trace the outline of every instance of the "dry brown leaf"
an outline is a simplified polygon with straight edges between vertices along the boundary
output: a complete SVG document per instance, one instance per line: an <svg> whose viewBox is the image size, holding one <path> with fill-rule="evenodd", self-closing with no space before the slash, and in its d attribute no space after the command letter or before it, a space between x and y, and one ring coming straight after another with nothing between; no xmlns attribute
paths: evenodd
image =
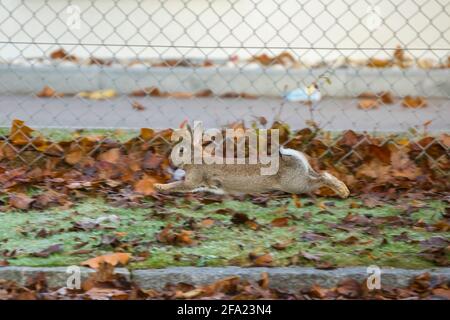
<svg viewBox="0 0 450 320"><path fill-rule="evenodd" d="M443 219L438 221L434 224L433 225L433 229L440 232L446 232L450 231L450 222L447 220Z"/></svg>
<svg viewBox="0 0 450 320"><path fill-rule="evenodd" d="M36 94L37 97L44 98L57 97L61 97L65 95L62 93L58 93L52 88L48 86L45 86L41 91Z"/></svg>
<svg viewBox="0 0 450 320"><path fill-rule="evenodd" d="M91 289L86 291L85 294L88 297L93 300L127 300L129 299L129 295L130 294L125 291L117 289L111 288L92 287L94 288Z"/></svg>
<svg viewBox="0 0 450 320"><path fill-rule="evenodd" d="M382 91L384 92L380 92L377 94L379 98L383 104L392 104L396 101L395 100L391 92L387 91Z"/></svg>
<svg viewBox="0 0 450 320"><path fill-rule="evenodd" d="M103 89L105 90L88 91L84 91L77 94L78 97L94 100L105 100L113 98L117 96L117 92L113 89Z"/></svg>
<svg viewBox="0 0 450 320"><path fill-rule="evenodd" d="M288 225L290 220L289 217L278 217L280 218L276 218L271 221L271 225L275 227L284 227Z"/></svg>
<svg viewBox="0 0 450 320"><path fill-rule="evenodd" d="M152 170L156 169L162 164L165 159L163 156L153 152L149 151L144 155L144 158L142 162L142 168L145 170Z"/></svg>
<svg viewBox="0 0 450 320"><path fill-rule="evenodd" d="M315 261L317 262L321 260L321 257L318 255L313 254L303 251L299 253L301 254L300 255L304 258L311 261Z"/></svg>
<svg viewBox="0 0 450 320"><path fill-rule="evenodd" d="M33 139L32 134L34 130L25 125L24 121L19 120L15 119L17 120L13 120L12 125L10 131L9 139L13 144L18 145L25 145L29 143Z"/></svg>
<svg viewBox="0 0 450 320"><path fill-rule="evenodd" d="M188 230L174 230L171 224L168 224L167 226L156 235L156 237L159 242L168 244L173 245L191 245L195 244L195 242L192 238L193 232Z"/></svg>
<svg viewBox="0 0 450 320"><path fill-rule="evenodd" d="M374 58L370 58L368 61L367 65L368 67L377 68L386 68L392 66L392 61L388 59L382 59Z"/></svg>
<svg viewBox="0 0 450 320"><path fill-rule="evenodd" d="M66 154L64 158L65 162L71 165L74 165L80 162L85 155L82 149L75 149Z"/></svg>
<svg viewBox="0 0 450 320"><path fill-rule="evenodd" d="M294 203L295 207L297 208L301 208L302 206L302 204L300 200L296 194L293 194L292 196Z"/></svg>
<svg viewBox="0 0 450 320"><path fill-rule="evenodd" d="M203 219L200 223L201 226L204 227L208 228L209 227L213 226L215 224L215 220L210 218L205 218L207 219Z"/></svg>
<svg viewBox="0 0 450 320"><path fill-rule="evenodd" d="M17 193L12 195L11 195L9 199L9 205L12 207L19 209L25 210L29 209L31 204L34 200L30 197L24 194Z"/></svg>
<svg viewBox="0 0 450 320"><path fill-rule="evenodd" d="M286 241L280 243L280 242L273 244L272 247L273 248L277 250L284 250L290 245L295 242L294 241L293 239L292 239L290 239Z"/></svg>
<svg viewBox="0 0 450 320"><path fill-rule="evenodd" d="M145 128L141 128L140 133L140 138L141 138L145 141L149 140L155 137L155 131L153 129Z"/></svg>
<svg viewBox="0 0 450 320"><path fill-rule="evenodd" d="M140 111L144 111L146 109L141 103L137 101L133 101L132 104L132 108L135 110Z"/></svg>
<svg viewBox="0 0 450 320"><path fill-rule="evenodd" d="M113 266L122 265L122 266L126 265L129 261L131 257L131 253L124 253L116 252L118 253L113 253L99 256L82 262L81 263L82 266L89 266L89 267L94 269L98 269L101 264L105 263L109 264Z"/></svg>
<svg viewBox="0 0 450 320"><path fill-rule="evenodd" d="M176 294L176 298L183 299L192 299L198 297L204 293L206 291L202 288L197 288L186 292L178 291L178 294Z"/></svg>
<svg viewBox="0 0 450 320"><path fill-rule="evenodd" d="M360 283L353 279L345 279L339 282L337 289L337 292L342 295L349 298L354 298L359 297L362 293L362 288Z"/></svg>
<svg viewBox="0 0 450 320"><path fill-rule="evenodd" d="M420 58L417 60L417 64L419 68L428 70L434 68L438 66L438 62L433 59L429 58Z"/></svg>
<svg viewBox="0 0 450 320"><path fill-rule="evenodd" d="M404 151L403 149L393 149L391 153L391 162L392 166L391 173L394 177L408 178L406 179L414 180L421 174L421 170L416 165L409 157Z"/></svg>
<svg viewBox="0 0 450 320"><path fill-rule="evenodd" d="M314 284L310 289L309 293L310 293L312 297L322 299L326 298L330 290L325 288L323 288L316 284Z"/></svg>
<svg viewBox="0 0 450 320"><path fill-rule="evenodd" d="M358 104L358 107L365 110L374 109L379 107L379 104L377 99L361 99Z"/></svg>
<svg viewBox="0 0 450 320"><path fill-rule="evenodd" d="M243 92L239 94L240 97L244 99L258 99L258 96L256 95L244 92Z"/></svg>
<svg viewBox="0 0 450 320"><path fill-rule="evenodd" d="M266 290L269 289L269 276L267 272L263 272L261 275L261 279L258 282L258 283L261 288Z"/></svg>
<svg viewBox="0 0 450 320"><path fill-rule="evenodd" d="M97 159L100 161L103 161L115 164L119 161L121 155L120 148L113 148L99 155Z"/></svg>
<svg viewBox="0 0 450 320"><path fill-rule="evenodd" d="M149 87L147 88L146 88L134 91L131 94L131 96L140 97L149 96L158 97L165 96L166 94L160 91L158 88L154 87Z"/></svg>
<svg viewBox="0 0 450 320"><path fill-rule="evenodd" d="M405 96L403 100L402 101L402 106L406 107L407 108L412 108L414 109L419 108L423 108L427 106L427 102L425 98L424 97L416 96L418 97L409 96Z"/></svg>
<svg viewBox="0 0 450 320"><path fill-rule="evenodd" d="M168 94L170 95L168 96L178 99L188 99L193 97L193 94L189 92L173 92Z"/></svg>
<svg viewBox="0 0 450 320"><path fill-rule="evenodd" d="M239 93L233 92L226 92L222 94L219 97L223 99L230 99L239 98Z"/></svg>
<svg viewBox="0 0 450 320"><path fill-rule="evenodd" d="M194 94L195 97L210 97L214 95L212 91L213 90L208 89L204 89L199 91Z"/></svg>
<svg viewBox="0 0 450 320"><path fill-rule="evenodd" d="M259 255L254 253L250 253L249 256L249 257L251 261L254 266L263 267L271 266L273 262L273 258L271 254L269 253Z"/></svg>
<svg viewBox="0 0 450 320"><path fill-rule="evenodd" d="M389 180L389 176L390 166L386 165L380 161L376 159L372 159L369 163L365 163L359 167L356 173L356 177L358 178L362 178L367 177L381 182Z"/></svg>
<svg viewBox="0 0 450 320"><path fill-rule="evenodd" d="M435 288L437 289L433 289L432 292L433 295L443 297L449 300L450 300L450 288Z"/></svg>
<svg viewBox="0 0 450 320"><path fill-rule="evenodd" d="M57 60L58 59L66 60L76 62L78 61L78 58L76 56L68 54L64 49L60 48L60 49L54 51L50 54L50 58L53 59Z"/></svg>
<svg viewBox="0 0 450 320"><path fill-rule="evenodd" d="M145 175L142 179L141 179L135 184L134 188L136 192L141 193L145 195L150 195L154 193L155 192L154 185L154 184L158 182L156 179L150 176Z"/></svg>

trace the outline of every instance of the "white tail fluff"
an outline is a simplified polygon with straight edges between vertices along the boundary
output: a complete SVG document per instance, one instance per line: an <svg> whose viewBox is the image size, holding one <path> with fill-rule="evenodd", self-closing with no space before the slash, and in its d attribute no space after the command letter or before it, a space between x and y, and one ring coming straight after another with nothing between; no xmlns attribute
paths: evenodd
<svg viewBox="0 0 450 320"><path fill-rule="evenodd" d="M287 148L280 147L280 153L283 155L287 156L291 156L299 160L302 164L306 171L310 170L312 168L311 167L307 159L304 154L296 150Z"/></svg>

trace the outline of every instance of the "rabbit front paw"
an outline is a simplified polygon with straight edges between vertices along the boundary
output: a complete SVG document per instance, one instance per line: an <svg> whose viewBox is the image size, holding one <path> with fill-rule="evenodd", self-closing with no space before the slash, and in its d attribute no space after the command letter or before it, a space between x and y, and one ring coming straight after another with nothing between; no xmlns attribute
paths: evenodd
<svg viewBox="0 0 450 320"><path fill-rule="evenodd" d="M166 190L166 186L165 184L155 183L153 186L155 190L161 192Z"/></svg>

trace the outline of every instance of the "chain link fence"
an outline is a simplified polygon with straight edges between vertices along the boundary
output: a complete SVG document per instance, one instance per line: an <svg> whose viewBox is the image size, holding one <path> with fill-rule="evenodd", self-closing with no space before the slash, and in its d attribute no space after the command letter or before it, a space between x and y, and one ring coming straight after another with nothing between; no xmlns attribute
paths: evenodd
<svg viewBox="0 0 450 320"><path fill-rule="evenodd" d="M269 125L275 121L288 124L293 131L308 127L327 132L326 146L316 156L320 158L330 154L338 154L336 161L344 161L350 156L359 157L357 147L367 138L359 138L357 145L345 150L336 150L336 143L350 130L384 136L379 144L393 141L387 134L395 133L409 141L418 141L414 157L425 157L446 173L449 159L450 103L450 2L444 0L318 1L280 0L200 1L62 0L0 0L0 127L8 128L16 118L15 130L3 129L1 157L14 155L29 164L45 154L31 160L22 154L30 148L49 148L48 144L30 138L23 125L41 129L103 129L176 128L185 121L202 121L205 127L220 127L244 121L245 125ZM299 137L295 135L284 141L287 145Z"/></svg>

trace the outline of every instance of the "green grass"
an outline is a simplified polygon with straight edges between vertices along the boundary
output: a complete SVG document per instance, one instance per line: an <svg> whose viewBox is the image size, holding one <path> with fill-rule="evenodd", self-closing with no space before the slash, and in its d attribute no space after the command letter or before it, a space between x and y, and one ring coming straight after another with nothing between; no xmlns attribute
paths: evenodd
<svg viewBox="0 0 450 320"><path fill-rule="evenodd" d="M291 199L271 200L265 208L246 201L227 200L222 203L205 204L180 198L175 203L153 208L149 201L146 208L122 208L114 207L98 199L87 200L67 209L56 208L42 211L11 211L0 213L0 254L16 250L15 258L6 258L11 265L42 266L64 266L78 263L92 257L114 251L131 252L134 258L130 265L131 268L160 268L170 266L201 266L250 265L249 253L271 253L275 266L296 265L310 266L314 263L304 258L293 259L300 251L320 256L322 261L328 261L337 266L363 266L372 265L411 268L432 267L433 263L423 259L419 254L422 249L418 241L425 240L433 236L449 237L450 232L430 232L422 228L379 225L380 234L375 236L362 227L356 227L349 231L337 229L330 224L338 223L349 213L375 217L400 215L405 210L393 205L374 208L352 208L359 200L330 200L327 210L323 210L306 199L300 199L306 205L300 208L295 207ZM174 228L185 229L210 217L216 222L210 227L201 226L194 229L192 237L197 243L189 246L180 246L158 242L155 235L170 222ZM441 219L446 206L443 201L433 200L427 202L426 206L409 215L415 221L421 219L429 224ZM73 224L87 218L95 218L112 214L120 217L119 223L107 223L88 231L69 231ZM260 230L254 230L245 225L231 222L232 213L218 211L227 208L246 214L260 225ZM63 250L44 258L31 255L55 244L62 244ZM300 238L305 232L326 233L330 237L319 241L307 241ZM270 224L274 218L289 216L289 224L285 227L275 227ZM119 246L100 244L103 236L115 237L120 240ZM293 241L285 250L275 250L271 245L293 239ZM336 244L350 236L358 237L358 244ZM413 241L395 241L394 237L405 231ZM49 235L45 237L37 237L38 232L44 228ZM90 250L81 254L73 254L78 250ZM86 243L81 248L79 243Z"/></svg>

